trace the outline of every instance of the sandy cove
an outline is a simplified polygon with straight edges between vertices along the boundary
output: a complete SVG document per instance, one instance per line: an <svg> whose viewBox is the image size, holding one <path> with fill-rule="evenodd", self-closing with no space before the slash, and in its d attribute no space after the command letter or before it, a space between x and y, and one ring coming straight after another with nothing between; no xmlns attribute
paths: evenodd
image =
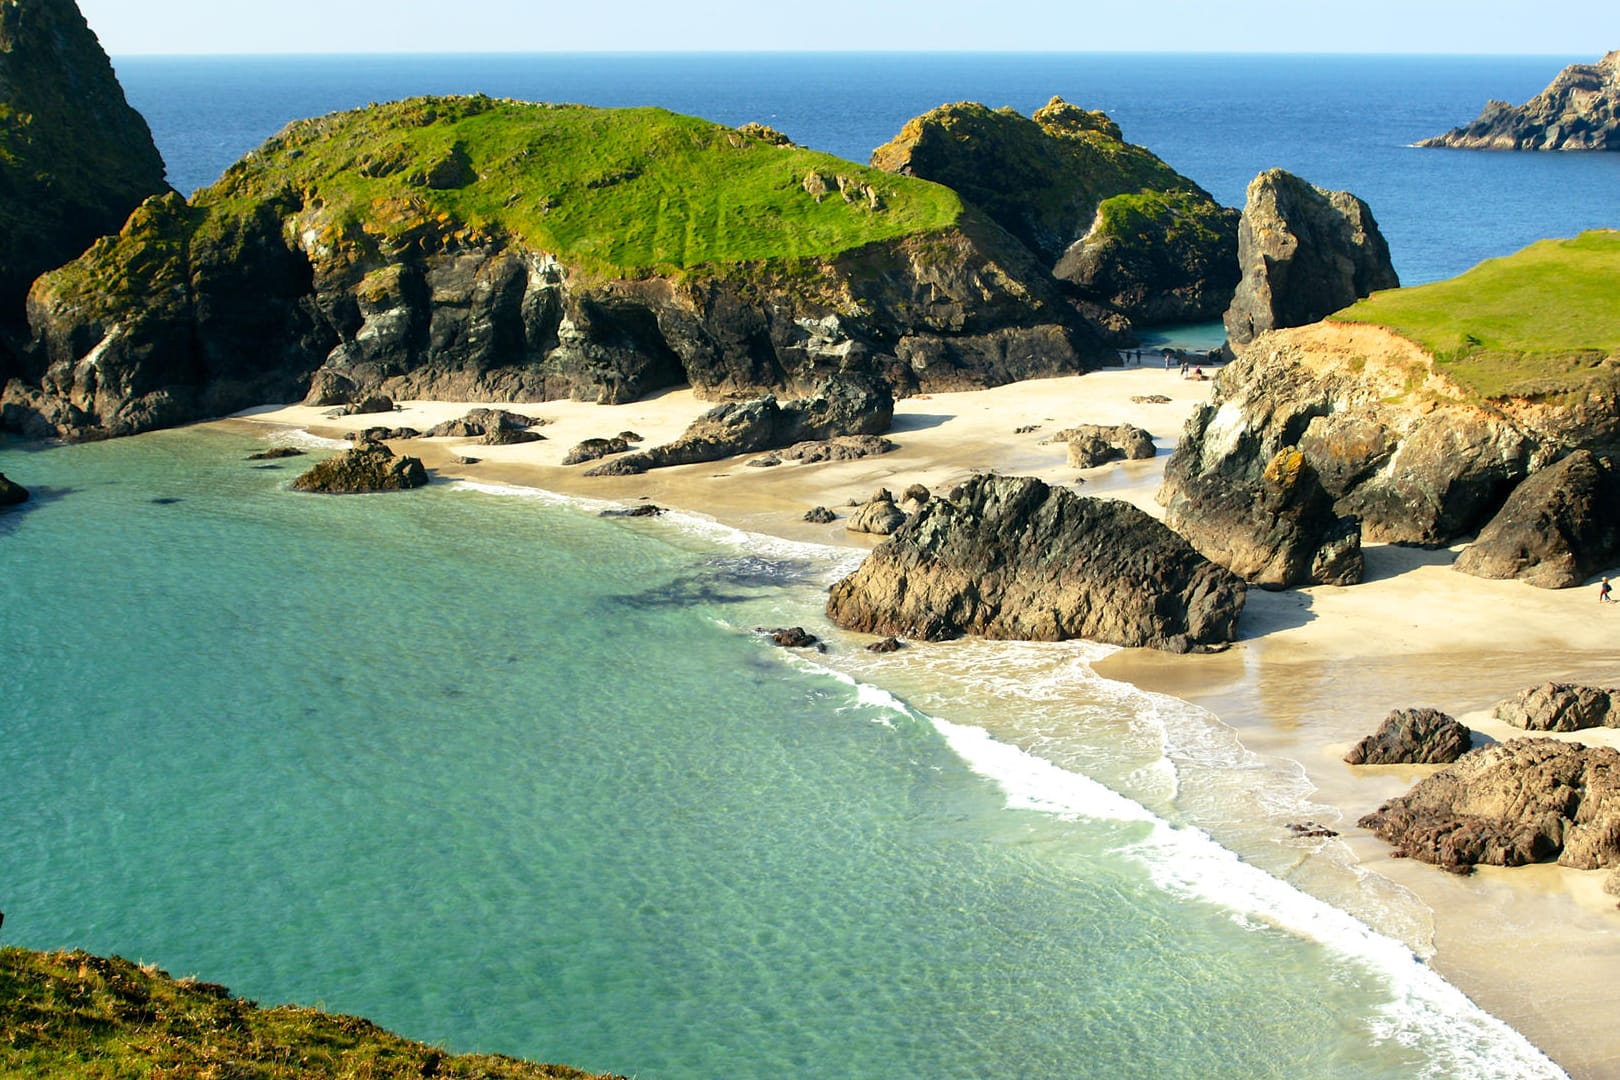
<svg viewBox="0 0 1620 1080"><path fill-rule="evenodd" d="M1149 650L1123 650L1097 665L1103 674L1191 701L1216 713L1255 754L1298 761L1318 790L1313 798L1341 815L1330 824L1365 866L1416 893L1435 913L1433 966L1486 1008L1518 1029L1578 1078L1620 1078L1620 1026L1611 1021L1620 996L1611 978L1620 962L1620 910L1601 890L1604 871L1578 872L1551 866L1484 870L1466 879L1389 855L1389 846L1354 826L1356 820L1433 768L1346 766L1341 755L1393 708L1424 705L1443 709L1488 738L1507 739L1524 734L1488 718L1491 704L1548 678L1620 685L1620 605L1598 605L1594 587L1557 591L1469 577L1449 569L1457 551L1368 547L1368 581L1354 587L1250 592L1236 648L1210 656L1173 656ZM542 442L486 448L461 439L411 440L394 448L419 457L438 477L520 485L629 504L644 501L704 514L742 529L801 541L870 547L877 539L803 521L804 511L821 504L840 514L881 486L898 494L915 482L942 493L978 470L1035 476L1091 495L1122 498L1160 516L1154 500L1168 452L1190 411L1209 394L1210 386L1153 366L1020 383L988 390L907 398L897 404L890 454L855 461L749 467L751 456L624 477L585 478L586 466L562 466L562 457L579 441L635 431L646 447L672 441L709 405L683 389L619 407L563 402L499 406L548 420ZM377 424L423 429L466 414L468 403L406 402L393 414L329 418L329 409L295 406L257 410L221 424L267 434L294 427L330 437ZM1079 472L1067 465L1065 445L1044 443L1054 432L1077 423L1140 425L1157 437L1158 458ZM1620 730L1580 732L1577 741L1620 745Z"/></svg>

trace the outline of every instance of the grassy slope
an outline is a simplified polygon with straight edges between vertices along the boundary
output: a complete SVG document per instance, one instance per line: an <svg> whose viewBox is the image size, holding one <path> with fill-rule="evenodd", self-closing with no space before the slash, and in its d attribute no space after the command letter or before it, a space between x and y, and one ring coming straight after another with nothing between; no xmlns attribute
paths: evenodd
<svg viewBox="0 0 1620 1080"><path fill-rule="evenodd" d="M155 969L78 952L43 953L10 947L0 949L0 1075L61 1080L180 1077L286 1080L309 1078L477 1077L504 1080L591 1080L590 1075L567 1067L536 1064L493 1055L447 1055L435 1048L401 1039L364 1020L292 1006L262 1009L214 984L172 979Z"/></svg>
<svg viewBox="0 0 1620 1080"><path fill-rule="evenodd" d="M1512 396L1532 397L1577 392L1599 381L1614 382L1620 369L1620 230L1589 231L1572 240L1544 240L1506 257L1486 261L1454 279L1426 285L1377 293L1332 316L1334 320L1381 325L1423 346L1451 379L1485 398Z"/></svg>
<svg viewBox="0 0 1620 1080"><path fill-rule="evenodd" d="M282 192L320 200L341 243L409 244L413 236L448 222L468 237L504 236L598 273L631 276L747 262L827 257L877 241L950 227L962 213L959 198L946 188L859 166L819 152L783 146L703 120L654 108L608 109L523 103L474 97L412 100L296 123L226 173L221 182L196 197L199 207L240 214L251 202ZM812 173L830 190L818 199L804 183ZM851 198L839 193L839 176L850 178ZM861 190L876 191L876 207Z"/></svg>

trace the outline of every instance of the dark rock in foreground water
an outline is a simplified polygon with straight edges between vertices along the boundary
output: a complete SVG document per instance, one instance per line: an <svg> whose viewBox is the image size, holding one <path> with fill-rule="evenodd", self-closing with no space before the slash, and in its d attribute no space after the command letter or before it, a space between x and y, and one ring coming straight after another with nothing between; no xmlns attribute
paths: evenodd
<svg viewBox="0 0 1620 1080"><path fill-rule="evenodd" d="M28 500L30 494L27 489L6 478L4 474L0 474L0 505L16 505Z"/></svg>
<svg viewBox="0 0 1620 1080"><path fill-rule="evenodd" d="M361 441L350 449L320 463L294 480L292 487L296 490L337 494L363 493L410 489L426 485L429 478L420 460L413 457L398 457L385 445L372 441Z"/></svg>
<svg viewBox="0 0 1620 1080"><path fill-rule="evenodd" d="M938 641L971 633L992 638L1054 641L1075 638L1185 652L1232 642L1246 593L1240 578L1200 556L1187 542L1141 510L1121 501L1084 498L1032 478L978 476L961 486L949 499L934 499L870 555L856 572L832 587L827 612L836 625L863 632Z"/></svg>

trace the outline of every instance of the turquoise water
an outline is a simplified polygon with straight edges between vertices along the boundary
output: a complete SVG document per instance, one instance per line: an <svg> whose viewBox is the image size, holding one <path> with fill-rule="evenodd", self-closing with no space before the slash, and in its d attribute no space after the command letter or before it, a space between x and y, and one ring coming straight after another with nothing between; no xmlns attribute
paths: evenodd
<svg viewBox="0 0 1620 1080"><path fill-rule="evenodd" d="M0 469L39 492L29 508L0 515L0 564L9 587L0 694L0 894L7 943L113 952L214 981L267 1003L294 1001L362 1014L416 1039L656 1078L788 1076L1073 1077L1512 1077L1558 1075L1532 1048L1432 975L1410 950L1266 872L1286 857L1243 840L1251 821L1298 811L1295 794L1223 791L1217 778L1248 775L1210 717L1092 675L1096 647L963 644L875 658L821 623L824 586L850 565L850 552L788 545L679 517L627 521L539 493L438 483L413 494L329 498L286 491L294 468L255 469L243 457L261 443L229 431L196 428L97 445L0 451ZM752 628L791 624L830 634L829 652L796 656L768 645ZM1398 900L1363 897L1365 920L1410 937Z"/></svg>

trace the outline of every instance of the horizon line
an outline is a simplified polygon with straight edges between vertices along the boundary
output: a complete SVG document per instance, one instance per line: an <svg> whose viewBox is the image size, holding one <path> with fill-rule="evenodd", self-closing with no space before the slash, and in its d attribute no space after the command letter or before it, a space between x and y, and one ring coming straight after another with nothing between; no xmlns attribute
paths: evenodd
<svg viewBox="0 0 1620 1080"><path fill-rule="evenodd" d="M1225 49L1190 50L1156 49L920 49L777 49L731 48L686 49L583 48L577 49L438 50L418 49L397 50L237 51L206 52L108 51L111 57L184 59L189 58L238 58L427 57L453 57L592 56L602 57L745 56L1038 56L1051 57L1074 56L1302 57L1409 58L1455 59L1478 58L1563 58L1577 54L1570 52L1438 52L1418 50L1365 51L1349 50Z"/></svg>

